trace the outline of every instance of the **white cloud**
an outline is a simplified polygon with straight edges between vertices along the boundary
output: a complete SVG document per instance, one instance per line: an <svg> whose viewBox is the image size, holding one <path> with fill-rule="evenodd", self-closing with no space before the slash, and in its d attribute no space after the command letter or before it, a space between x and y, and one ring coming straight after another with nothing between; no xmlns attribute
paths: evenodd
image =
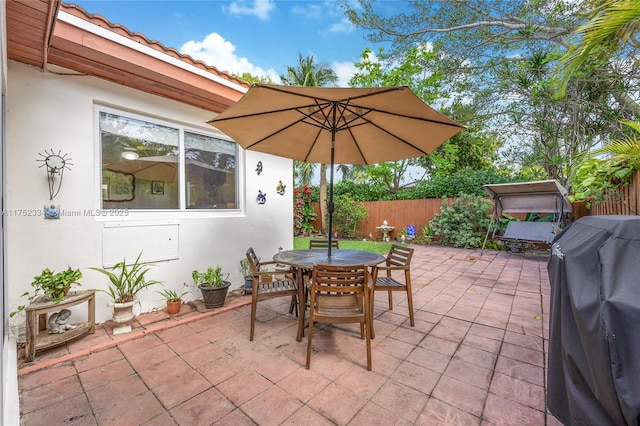
<svg viewBox="0 0 640 426"><path fill-rule="evenodd" d="M338 77L337 85L340 87L349 87L348 83L351 78L358 70L352 62L332 62L331 67L336 73Z"/></svg>
<svg viewBox="0 0 640 426"><path fill-rule="evenodd" d="M179 49L181 53L187 54L194 58L203 62L220 70L239 75L243 73L247 72L255 76L269 76L273 81L280 82L279 76L273 68L266 70L254 65L245 57L239 57L234 53L236 48L232 43L226 40L217 33L211 33L205 37L203 41L190 41L186 43Z"/></svg>
<svg viewBox="0 0 640 426"><path fill-rule="evenodd" d="M224 9L233 15L253 15L257 17L261 20L270 20L270 13L276 8L274 0L253 0L253 2L245 0L236 0L231 3L229 7Z"/></svg>
<svg viewBox="0 0 640 426"><path fill-rule="evenodd" d="M342 17L338 22L336 22L329 27L329 33L341 33L346 34L354 32L355 28L353 24L346 17Z"/></svg>

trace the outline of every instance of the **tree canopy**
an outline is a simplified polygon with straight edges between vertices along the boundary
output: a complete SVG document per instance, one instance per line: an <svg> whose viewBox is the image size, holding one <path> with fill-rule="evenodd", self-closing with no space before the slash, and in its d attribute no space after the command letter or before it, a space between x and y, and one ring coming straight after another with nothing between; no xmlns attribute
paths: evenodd
<svg viewBox="0 0 640 426"><path fill-rule="evenodd" d="M439 55L435 63L440 67L443 85L452 97L465 101L472 98L479 111L491 124L492 129L507 137L508 142L503 159L522 168L539 169L548 177L564 182L569 178L572 168L581 160L583 153L610 137L618 135L622 130L621 119L636 119L639 110L637 86L639 67L635 67L637 51L631 47L606 49L608 53L580 63L579 71L572 72L566 82L566 96L558 97L556 69L559 59L573 50L583 39L578 29L592 16L610 3L639 3L634 1L502 0L475 0L407 2L404 11L390 16L383 15L384 3L376 0L359 0L357 6L345 2L345 8L351 22L369 31L368 39L372 42L389 41L393 44L391 54L401 58L403 52L414 47L430 44ZM638 27L623 26L629 34L627 40L633 41Z"/></svg>

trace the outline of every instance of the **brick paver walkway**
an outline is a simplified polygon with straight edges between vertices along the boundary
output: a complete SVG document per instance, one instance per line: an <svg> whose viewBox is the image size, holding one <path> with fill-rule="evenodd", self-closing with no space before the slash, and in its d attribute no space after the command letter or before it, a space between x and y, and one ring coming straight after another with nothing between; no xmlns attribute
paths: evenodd
<svg viewBox="0 0 640 426"><path fill-rule="evenodd" d="M373 372L366 371L365 346L356 327L319 326L314 335L314 351L310 370L305 370L306 340L296 342L297 319L288 312L288 298L260 302L255 341L249 342L249 295L228 300L224 309L202 313L184 305L180 315L170 318L162 311L137 317L133 334L112 337L109 322L98 327L96 334L38 355L33 363L20 363L19 378L22 423L29 426L62 424L77 425L272 425L291 424L314 425L560 425L545 409L545 374L548 331L549 287L546 256L487 251L480 258L479 251L416 245L412 265L412 276L416 324L410 328L405 296L394 292L394 309L389 312L386 293L376 294L375 319L376 337L373 341Z"/></svg>

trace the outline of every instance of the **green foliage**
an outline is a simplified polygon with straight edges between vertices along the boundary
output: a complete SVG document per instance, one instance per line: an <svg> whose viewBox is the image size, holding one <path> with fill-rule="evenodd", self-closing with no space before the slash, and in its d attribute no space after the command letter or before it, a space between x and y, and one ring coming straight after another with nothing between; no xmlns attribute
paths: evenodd
<svg viewBox="0 0 640 426"><path fill-rule="evenodd" d="M538 164L544 169L546 177L564 182L583 151L590 149L597 142L619 131L618 119L638 116L637 87L639 67L634 66L639 50L635 38L640 11L637 0L603 1L564 1L542 0L518 1L489 0L481 2L470 0L445 1L437 0L412 1L396 13L390 13L381 1L360 0L355 2L345 2L345 9L351 23L370 32L367 37L371 42L388 41L393 46L392 54L402 56L404 51L418 46L433 45L437 58L424 67L427 72L438 72L444 79L440 83L449 93L450 97L474 108L476 117L482 117L487 125L483 128L496 130L500 139L509 141L509 164L517 170L520 166ZM557 99L554 95L554 68L564 54L580 56L580 60L566 72L567 98ZM447 152L438 167L454 165L459 153ZM461 120L454 115L450 117L472 128L469 121ZM592 21L583 26L592 15Z"/></svg>
<svg viewBox="0 0 640 426"><path fill-rule="evenodd" d="M427 244L431 242L432 238L429 234L429 229L428 225L423 227L420 234L416 235L414 242L418 244Z"/></svg>
<svg viewBox="0 0 640 426"><path fill-rule="evenodd" d="M443 77L440 71L430 66L436 58L436 53L424 46L418 47L411 47L404 51L402 57L392 56L385 53L384 48L380 48L374 56L370 49L366 48L361 55L361 61L354 64L360 71L351 78L348 84L352 87L376 87L407 86L411 88L414 93L426 103L430 103L445 95L441 88L441 82Z"/></svg>
<svg viewBox="0 0 640 426"><path fill-rule="evenodd" d="M468 194L482 196L487 196L483 185L505 183L520 181L512 178L506 173L492 168L482 170L467 170L455 172L445 175L439 174L428 180L419 181L414 187L403 188L394 194L381 184L369 182L363 183L356 183L350 180L341 180L334 185L334 198L342 197L347 195L355 201L378 201L399 199L403 200L431 198L454 198L461 194Z"/></svg>
<svg viewBox="0 0 640 426"><path fill-rule="evenodd" d="M384 242L356 240L340 240L340 249L355 250L362 250L382 254L388 252L393 242ZM305 237L294 237L294 249L298 250L301 249L308 249L309 245L309 238Z"/></svg>
<svg viewBox="0 0 640 426"><path fill-rule="evenodd" d="M356 202L348 195L346 194L339 197L334 198L334 203L335 207L333 217L333 224L334 224L339 236L347 238L352 238L356 237L357 228L359 220L368 217L368 213L364 205Z"/></svg>
<svg viewBox="0 0 640 426"><path fill-rule="evenodd" d="M351 196L355 201L373 201L391 199L389 191L386 188L379 185L374 185L368 182L364 183L356 183L350 180L342 180L334 184L334 197L338 198L347 195Z"/></svg>
<svg viewBox="0 0 640 426"><path fill-rule="evenodd" d="M232 76L244 81L250 84L260 83L265 84L275 84L275 83L270 76L255 76L247 72L245 72L240 75L236 74L232 74Z"/></svg>
<svg viewBox="0 0 640 426"><path fill-rule="evenodd" d="M187 295L189 292L186 290L180 291L173 289L169 289L165 288L162 290L156 292L158 293L168 302L176 302L181 301L183 296ZM183 287L187 285L183 284Z"/></svg>
<svg viewBox="0 0 640 426"><path fill-rule="evenodd" d="M35 291L31 292L26 292L21 295L28 298L29 303L33 302L36 298L42 294L56 304L64 300L66 293L72 285L81 285L78 281L83 276L80 270L69 267L66 270L55 273L47 267L39 275L34 277L31 285ZM19 305L16 311L10 312L10 318L24 310L26 305Z"/></svg>
<svg viewBox="0 0 640 426"><path fill-rule="evenodd" d="M218 265L214 268L209 266L206 271L202 272L195 270L192 271L192 279L196 285L206 285L210 287L221 287L226 286L229 273L223 273L221 265Z"/></svg>
<svg viewBox="0 0 640 426"><path fill-rule="evenodd" d="M419 182L414 189L403 190L402 199L437 198L450 198L457 197L463 194L481 196L486 196L486 192L483 185L488 184L495 184L511 182L512 180L504 174L493 169L485 170L468 170L456 172L446 175L433 176L430 180Z"/></svg>
<svg viewBox="0 0 640 426"><path fill-rule="evenodd" d="M626 125L632 133L622 138L613 140L600 149L593 151L590 158L585 159L574 169L572 187L573 197L575 201L588 200L588 206L591 202L600 203L607 198L616 195L620 186L628 186L634 173L640 169L640 143L637 137L640 132L640 123L623 119L622 124ZM608 155L607 159L595 158L599 155Z"/></svg>
<svg viewBox="0 0 640 426"><path fill-rule="evenodd" d="M251 279L253 275L253 274L249 261L245 256L244 258L243 258L239 261L238 270L245 279Z"/></svg>
<svg viewBox="0 0 640 426"><path fill-rule="evenodd" d="M485 198L471 195L462 195L454 201L451 207L445 199L441 206L441 213L435 216L429 223L429 234L442 245L446 245L455 247L476 248L481 246L490 220L489 213L491 206L491 202Z"/></svg>
<svg viewBox="0 0 640 426"><path fill-rule="evenodd" d="M294 188L294 235L308 235L314 231L313 222L316 216L316 215L312 202L312 189L308 184L303 186Z"/></svg>
<svg viewBox="0 0 640 426"><path fill-rule="evenodd" d="M161 282L156 280L147 280L146 275L151 268L139 262L142 252L140 253L132 265L127 265L126 258L122 261L117 263L112 267L106 269L94 267L89 269L94 270L103 274L109 279L109 285L108 290L98 290L110 295L114 303L123 303L130 302L136 299L136 295L142 290L152 285L161 284Z"/></svg>
<svg viewBox="0 0 640 426"><path fill-rule="evenodd" d="M334 70L330 68L328 64L324 62L315 62L315 55L304 57L299 53L297 66L287 66L287 75L279 75L283 84L288 85L315 87L333 84L338 81L338 77Z"/></svg>
<svg viewBox="0 0 640 426"><path fill-rule="evenodd" d="M616 189L621 185L629 185L635 169L625 161L603 160L595 158L584 160L581 165L576 168L572 188L572 197L574 201L588 201L588 208L593 201L597 204L602 202L612 195L616 193Z"/></svg>

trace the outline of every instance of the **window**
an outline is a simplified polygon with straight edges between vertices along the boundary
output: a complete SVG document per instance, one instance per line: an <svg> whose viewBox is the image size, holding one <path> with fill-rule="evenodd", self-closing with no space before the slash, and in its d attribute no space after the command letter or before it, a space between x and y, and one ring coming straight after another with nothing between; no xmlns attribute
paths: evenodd
<svg viewBox="0 0 640 426"><path fill-rule="evenodd" d="M238 209L237 176L237 143L185 129L179 125L161 124L103 111L99 114L100 138L102 161L102 209L158 210L177 209Z"/></svg>

